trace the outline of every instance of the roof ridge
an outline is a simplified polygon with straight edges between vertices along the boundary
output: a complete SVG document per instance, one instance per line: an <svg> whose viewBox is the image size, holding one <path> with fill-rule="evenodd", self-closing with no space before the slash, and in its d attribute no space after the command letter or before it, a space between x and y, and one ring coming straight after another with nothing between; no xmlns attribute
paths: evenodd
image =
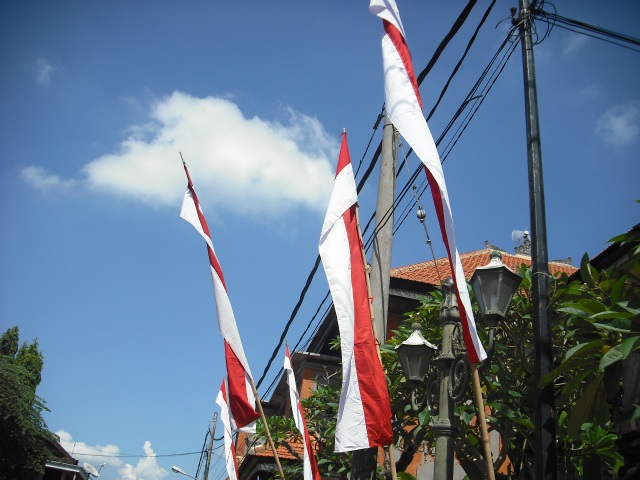
<svg viewBox="0 0 640 480"><path fill-rule="evenodd" d="M443 263L448 263L449 260L448 257L442 257L437 259L410 265L391 269L391 273L402 273L411 271L416 270L420 268L426 268L432 266L439 265ZM479 251L468 252L460 255L460 258L467 258L487 253L491 250L488 249L477 250Z"/></svg>

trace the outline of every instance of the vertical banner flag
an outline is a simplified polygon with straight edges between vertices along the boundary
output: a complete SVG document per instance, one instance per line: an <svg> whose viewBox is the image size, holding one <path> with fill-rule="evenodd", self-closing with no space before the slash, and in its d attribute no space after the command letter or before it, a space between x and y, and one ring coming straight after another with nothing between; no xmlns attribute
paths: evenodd
<svg viewBox="0 0 640 480"><path fill-rule="evenodd" d="M227 400L225 382L223 378L222 385L215 402L221 407L221 417L224 433L225 460L227 472L230 480L238 480L238 470L236 458L235 448L232 436L232 431L229 406Z"/></svg>
<svg viewBox="0 0 640 480"><path fill-rule="evenodd" d="M188 180L188 187L184 198L180 216L193 225L206 241L211 271L216 308L219 328L224 338L225 354L227 369L232 429L250 433L255 432L255 420L260 416L255 410L256 401L251 384L251 373L246 359L227 291L221 268L215 253L206 221L203 214L188 171L185 163L184 167Z"/></svg>
<svg viewBox="0 0 640 480"><path fill-rule="evenodd" d="M311 444L309 435L297 388L288 346L287 345L284 366L285 373L289 387L292 414L296 427L300 432L303 438L304 446L304 480L320 480L320 475L317 467L316 460Z"/></svg>
<svg viewBox="0 0 640 480"><path fill-rule="evenodd" d="M393 438L391 426L391 409L385 376L377 353L372 330L371 317L361 245L356 217L357 192L345 134L343 138L334 185L320 238L319 251L332 296L340 331L342 358L342 388L335 437L335 452L344 452L391 444Z"/></svg>
<svg viewBox="0 0 640 480"><path fill-rule="evenodd" d="M435 143L423 114L421 99L404 31L395 0L371 0L369 10L383 20L384 33L382 40L382 50L385 94L385 108L391 122L410 145L423 163L432 194L443 239L446 247L455 285L466 347L470 362L474 364L485 359L486 354L478 336L471 306L470 299L455 239L454 224L443 171Z"/></svg>

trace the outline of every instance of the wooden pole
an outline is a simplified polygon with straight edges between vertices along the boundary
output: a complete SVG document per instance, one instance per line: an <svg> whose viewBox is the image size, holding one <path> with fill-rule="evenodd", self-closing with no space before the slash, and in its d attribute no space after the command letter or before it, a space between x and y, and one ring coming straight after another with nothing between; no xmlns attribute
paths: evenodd
<svg viewBox="0 0 640 480"><path fill-rule="evenodd" d="M204 472L203 480L208 480L208 476L210 465L211 456L212 454L213 442L215 434L217 418L218 414L216 411L212 420L212 425L210 435L210 440L207 452L207 459Z"/></svg>
<svg viewBox="0 0 640 480"><path fill-rule="evenodd" d="M249 376L251 385L256 401L261 419L262 419L265 430L266 435L271 448L274 455L275 462L277 466L281 480L286 480L277 454L277 450L273 442L264 413L262 408L260 399L256 388L253 379Z"/></svg>
<svg viewBox="0 0 640 480"><path fill-rule="evenodd" d="M495 476L489 437L486 420L484 404L482 396L479 374L475 363L472 367L472 374L477 406L478 406L478 420L480 424L485 457L487 463L488 475L489 480L495 480Z"/></svg>
<svg viewBox="0 0 640 480"><path fill-rule="evenodd" d="M358 235L360 243L360 248L363 261L368 296L372 330L374 338L378 338L376 334L376 328L374 320L374 315L372 301L371 284L370 286L369 272L367 268L366 254L365 254L361 231L359 219L359 210L357 205L355 210L356 214L356 222ZM396 471L394 450L393 445L390 445L388 449L389 453L389 457L392 480L397 480L397 475ZM379 360L382 366L382 362L380 350L380 345L376 342L376 348Z"/></svg>

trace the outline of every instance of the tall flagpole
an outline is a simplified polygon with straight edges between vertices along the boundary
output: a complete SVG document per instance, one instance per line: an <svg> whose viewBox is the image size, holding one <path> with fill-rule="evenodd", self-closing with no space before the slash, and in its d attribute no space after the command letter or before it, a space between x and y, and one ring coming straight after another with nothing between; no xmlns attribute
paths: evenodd
<svg viewBox="0 0 640 480"><path fill-rule="evenodd" d="M251 386L255 397L261 419L262 419L265 430L266 435L274 456L274 459L278 469L281 480L286 480L277 454L277 450L271 436L266 419L256 387L252 377L249 377Z"/></svg>
<svg viewBox="0 0 640 480"><path fill-rule="evenodd" d="M472 375L476 400L478 408L478 420L480 424L482 438L485 458L487 465L488 476L489 480L495 480L495 475L493 462L490 443L490 438L488 432L486 416L479 375L476 364L472 364Z"/></svg>
<svg viewBox="0 0 640 480"><path fill-rule="evenodd" d="M252 376L245 371L245 375L249 378L250 384L255 397L261 419L262 419L264 426L266 435L273 452L275 462L278 468L281 480L285 480L284 474L278 457L276 448L271 437L266 419L264 414L259 396L254 382ZM191 189L192 187L191 180L187 170L187 166L185 161L181 152L179 152L189 183ZM200 208L196 201L195 205L197 209ZM212 250L208 250L211 256ZM211 241L207 233L207 238ZM195 192L192 189L192 191L195 196ZM210 249L213 248L209 246Z"/></svg>

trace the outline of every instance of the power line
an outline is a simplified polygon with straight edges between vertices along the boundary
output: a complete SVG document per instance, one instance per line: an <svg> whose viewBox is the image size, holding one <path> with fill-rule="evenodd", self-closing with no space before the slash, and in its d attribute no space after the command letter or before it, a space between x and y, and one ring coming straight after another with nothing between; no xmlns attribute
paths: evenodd
<svg viewBox="0 0 640 480"><path fill-rule="evenodd" d="M200 450L195 452L178 453L170 454L159 454L147 455L125 454L102 454L82 453L76 452L75 455L80 455L96 457L113 458L154 458L184 456L193 455L202 453Z"/></svg>
<svg viewBox="0 0 640 480"><path fill-rule="evenodd" d="M471 105L471 109L463 120L461 126L457 129L442 155L441 164L445 161L453 147L464 131L502 71L515 47L515 43L503 56L497 67L494 68L494 64L509 41L511 33L507 36L458 109L436 141L438 147L458 120L462 113ZM423 169L421 163L413 173L398 194L393 206L394 211L398 208ZM477 35L478 29L476 29L456 67L449 78L438 100L439 103L462 61L466 56L474 42ZM397 222L394 231L394 235L408 216L412 204L408 202L401 215L401 220ZM488 16L495 2L488 7L478 28L482 25ZM367 251L378 232L374 232L365 244ZM493 70L484 88L478 94L478 89L482 86L487 76ZM410 149L403 161L398 173L406 161L408 156L414 151ZM421 198L428 185L420 191L418 198ZM434 113L435 107L426 119L429 120ZM375 211L367 224L367 228L374 217ZM426 182L426 176L420 184L421 188ZM390 215L390 210L385 215Z"/></svg>
<svg viewBox="0 0 640 480"><path fill-rule="evenodd" d="M577 33L578 33L610 43L640 53L640 49L632 47L640 47L640 39L627 35L599 27L580 21L559 15L555 11L552 13L544 11L545 2L540 2L531 8L532 18L548 23L551 29L555 26ZM555 5L550 4L555 9Z"/></svg>
<svg viewBox="0 0 640 480"><path fill-rule="evenodd" d="M462 122L445 148L443 152L441 163L444 163L471 121L491 89L506 66L517 45L517 42L512 43L503 55L501 60L493 71L484 87L479 94L477 94L480 83L485 77L499 55L508 43L509 35L498 50L487 68L483 73L480 80L476 83L461 106L436 142L439 147L442 140L459 117L461 113L471 101L474 101L473 105L464 118ZM394 235L406 219L409 213L410 202L403 212L402 218L395 226ZM420 186L419 199L429 186L424 178ZM418 172L422 169L421 164L410 179L415 180ZM409 156L412 150L406 155Z"/></svg>
<svg viewBox="0 0 640 480"><path fill-rule="evenodd" d="M475 4L477 0L470 0L454 23L449 32L441 42L437 48L427 66L420 74L417 79L418 86L420 85L428 73L435 64L447 45L459 30L467 18L471 10ZM261 377L256 385L256 389L261 385L269 370L271 365L283 343L285 337L303 301L310 284L316 274L320 261L320 256L318 255L301 293L298 301L288 321L277 345ZM359 193L373 170L381 152L382 143L381 141L375 152L368 168L361 179L357 187L357 192ZM380 122L380 114L374 125L374 132Z"/></svg>

